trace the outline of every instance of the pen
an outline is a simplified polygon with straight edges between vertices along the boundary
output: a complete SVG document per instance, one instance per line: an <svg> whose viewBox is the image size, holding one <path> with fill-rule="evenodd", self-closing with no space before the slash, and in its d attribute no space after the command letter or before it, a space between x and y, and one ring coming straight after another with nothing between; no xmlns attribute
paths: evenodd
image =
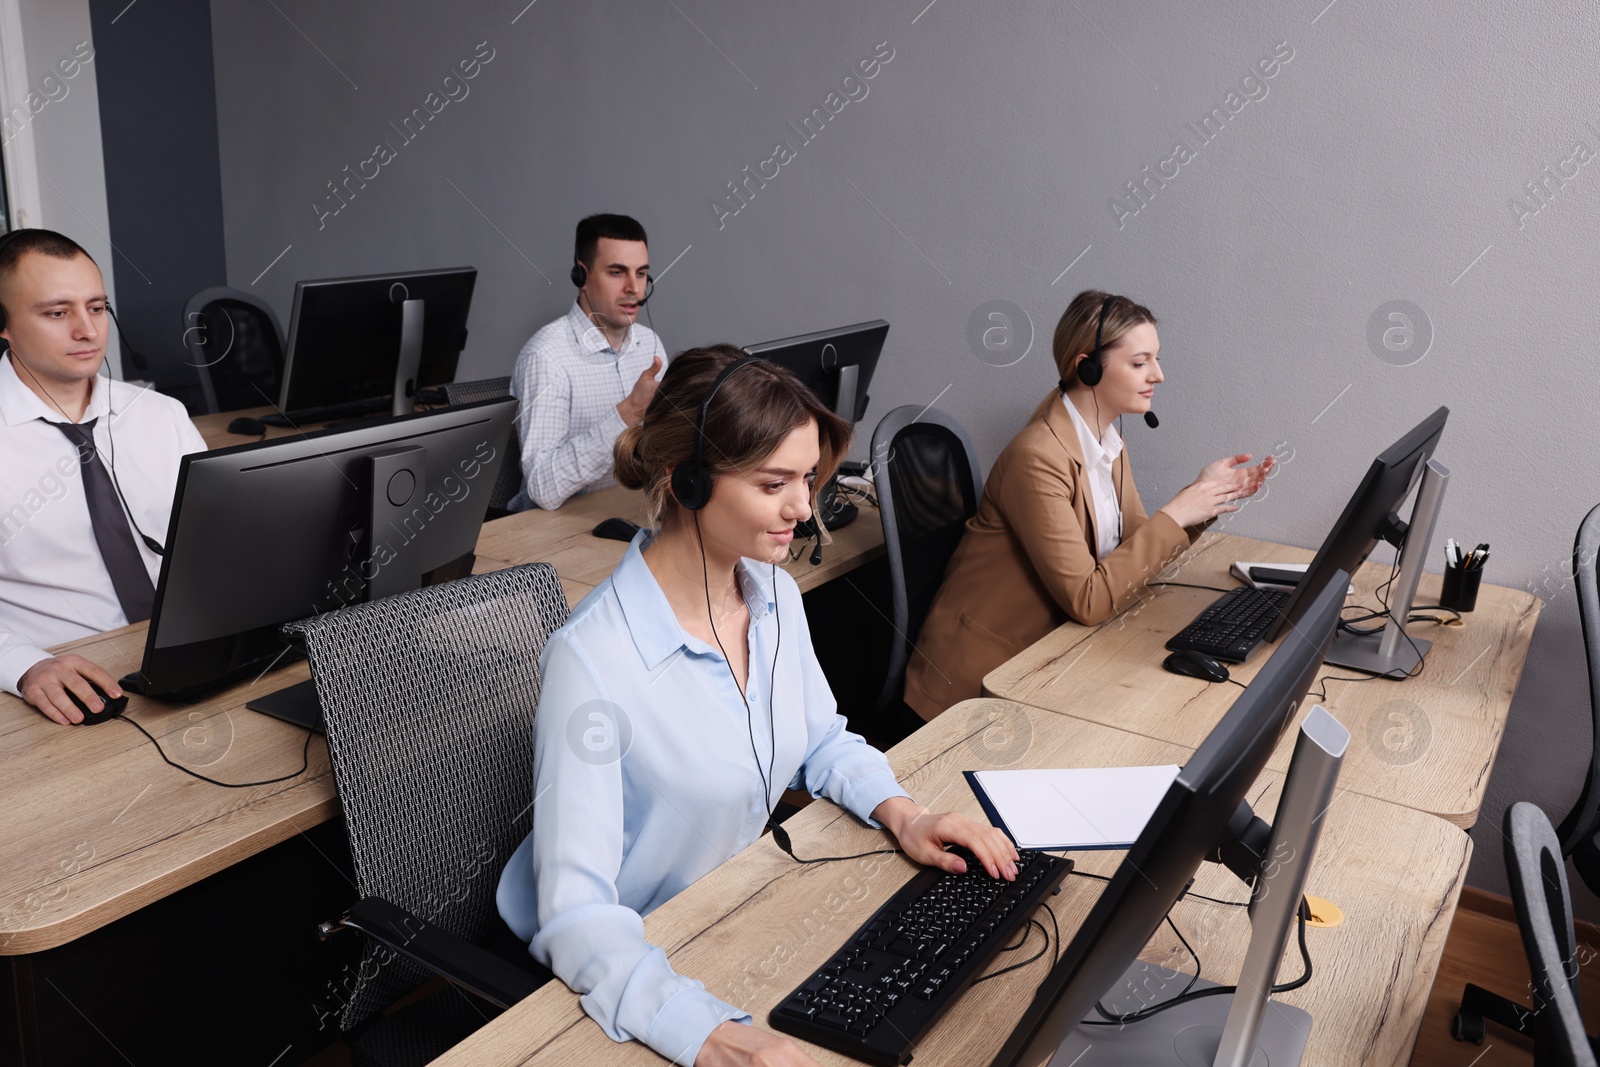
<svg viewBox="0 0 1600 1067"><path fill-rule="evenodd" d="M1477 566L1480 570L1486 562L1490 554L1489 550L1486 548L1478 560Z"/></svg>
<svg viewBox="0 0 1600 1067"><path fill-rule="evenodd" d="M1446 550L1447 558L1447 566L1460 567L1460 555L1458 546L1453 538L1447 538Z"/></svg>

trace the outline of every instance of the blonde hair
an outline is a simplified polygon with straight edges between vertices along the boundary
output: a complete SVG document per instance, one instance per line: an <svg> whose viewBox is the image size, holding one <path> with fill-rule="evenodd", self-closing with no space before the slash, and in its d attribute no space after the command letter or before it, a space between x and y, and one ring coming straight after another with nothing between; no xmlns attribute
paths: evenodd
<svg viewBox="0 0 1600 1067"><path fill-rule="evenodd" d="M1030 420L1043 416L1067 389L1078 383L1076 364L1078 354L1093 353L1103 305L1106 309L1101 341L1102 349L1110 349L1127 332L1143 323L1156 324L1157 320L1148 309L1127 297L1096 290L1085 290L1074 297L1058 321L1052 340L1052 353L1057 366L1060 383L1036 408Z"/></svg>
<svg viewBox="0 0 1600 1067"><path fill-rule="evenodd" d="M712 476L752 469L774 452L791 432L813 419L818 427L820 453L815 482L820 485L830 478L847 451L853 427L826 407L790 370L762 360L729 377L717 391L707 411L703 462ZM671 469L693 460L701 405L720 373L748 354L731 345L719 344L680 352L670 363L640 423L624 430L614 444L614 478L626 488L645 490L647 525L659 529L663 518L672 518L680 507L671 492Z"/></svg>

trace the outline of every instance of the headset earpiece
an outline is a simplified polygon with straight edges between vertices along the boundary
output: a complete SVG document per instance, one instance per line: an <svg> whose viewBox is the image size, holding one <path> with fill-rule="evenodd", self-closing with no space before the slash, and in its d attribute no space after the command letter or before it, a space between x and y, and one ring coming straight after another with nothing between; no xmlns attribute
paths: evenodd
<svg viewBox="0 0 1600 1067"><path fill-rule="evenodd" d="M587 275L587 266L580 260L576 259L569 273L569 277L575 287L582 288L586 281Z"/></svg>
<svg viewBox="0 0 1600 1067"><path fill-rule="evenodd" d="M638 302L638 306L642 307L648 302L653 294L655 284L653 275L647 273L647 286L645 292Z"/></svg>
<svg viewBox="0 0 1600 1067"><path fill-rule="evenodd" d="M1103 333L1108 310L1116 296L1110 294L1103 300L1098 319L1094 350L1080 361L1077 368L1078 379L1084 384L1092 388L1102 379L1104 369L1102 361Z"/></svg>
<svg viewBox="0 0 1600 1067"><path fill-rule="evenodd" d="M713 476L704 462L704 448L708 411L713 398L726 380L742 367L764 361L759 357L747 356L734 361L719 374L701 402L696 427L694 453L691 461L677 465L672 471L670 483L673 494L679 505L692 512L703 509L710 500L713 486Z"/></svg>

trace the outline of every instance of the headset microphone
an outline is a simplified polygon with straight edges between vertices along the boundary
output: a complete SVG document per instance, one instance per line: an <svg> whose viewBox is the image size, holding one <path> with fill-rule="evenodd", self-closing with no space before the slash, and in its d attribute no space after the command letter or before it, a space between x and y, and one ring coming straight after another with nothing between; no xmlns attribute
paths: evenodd
<svg viewBox="0 0 1600 1067"><path fill-rule="evenodd" d="M1143 418L1148 427L1156 429L1159 425L1159 420L1152 410L1144 413Z"/></svg>

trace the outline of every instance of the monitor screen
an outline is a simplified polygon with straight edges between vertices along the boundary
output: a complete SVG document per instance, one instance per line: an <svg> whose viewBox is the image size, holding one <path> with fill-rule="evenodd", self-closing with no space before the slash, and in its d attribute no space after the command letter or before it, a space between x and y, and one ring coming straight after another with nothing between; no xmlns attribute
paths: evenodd
<svg viewBox="0 0 1600 1067"><path fill-rule="evenodd" d="M993 1062L996 1067L1043 1063L1133 965L1202 862L1213 858L1231 835L1229 827L1312 684L1334 632L1349 576L1337 571L1310 602L1300 624L1278 648L1184 766L1056 964L1038 988L1032 1003Z"/></svg>
<svg viewBox="0 0 1600 1067"><path fill-rule="evenodd" d="M142 669L127 682L135 691L156 695L177 693L230 680L245 672L263 670L288 647L277 629L284 623L368 599L369 591L408 574L426 576L472 554L504 455L517 402L510 397L191 455L182 460ZM385 506L375 524L375 495Z"/></svg>
<svg viewBox="0 0 1600 1067"><path fill-rule="evenodd" d="M806 335L746 346L746 352L772 361L790 370L819 397L825 406L853 423L864 418L868 402L868 389L890 326L882 319L869 322Z"/></svg>
<svg viewBox="0 0 1600 1067"><path fill-rule="evenodd" d="M1285 603L1281 617L1266 634L1266 641L1276 641L1286 630L1299 623L1310 603L1335 569L1353 575L1383 536L1389 515L1401 507L1436 448L1450 410L1442 405L1376 457L1336 523L1330 530L1305 575Z"/></svg>
<svg viewBox="0 0 1600 1067"><path fill-rule="evenodd" d="M302 281L296 283L279 404L289 414L313 409L367 406L373 410L388 409L400 356L403 300L423 300L424 312L421 358L415 385L419 388L453 381L458 360L466 341L468 316L476 275L474 267L454 268L372 276Z"/></svg>

